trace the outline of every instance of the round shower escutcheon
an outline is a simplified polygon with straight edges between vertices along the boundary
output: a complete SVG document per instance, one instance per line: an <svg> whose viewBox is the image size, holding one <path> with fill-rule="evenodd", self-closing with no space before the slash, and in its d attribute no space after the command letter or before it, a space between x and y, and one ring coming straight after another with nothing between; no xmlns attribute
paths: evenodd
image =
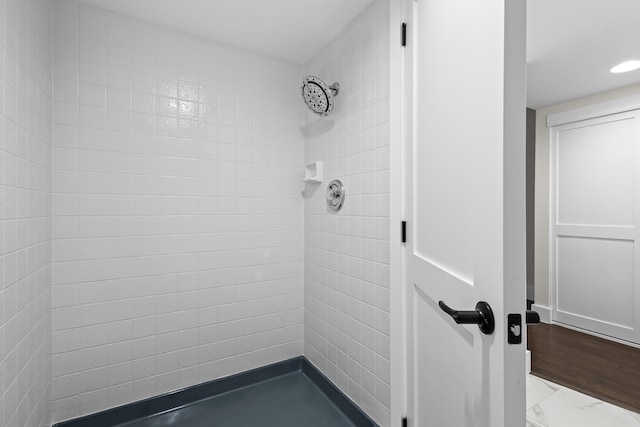
<svg viewBox="0 0 640 427"><path fill-rule="evenodd" d="M343 184L340 180L335 179L328 184L327 188L326 197L327 205L331 210L335 211L339 211L343 207L346 195Z"/></svg>

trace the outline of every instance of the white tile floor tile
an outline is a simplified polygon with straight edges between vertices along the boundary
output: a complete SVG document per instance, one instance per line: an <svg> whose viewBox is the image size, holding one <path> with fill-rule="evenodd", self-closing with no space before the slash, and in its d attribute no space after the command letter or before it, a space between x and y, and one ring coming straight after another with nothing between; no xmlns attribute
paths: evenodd
<svg viewBox="0 0 640 427"><path fill-rule="evenodd" d="M545 399L549 397L554 393L559 390L559 385L552 383L531 375L527 375L526 382L526 408L528 410Z"/></svg>
<svg viewBox="0 0 640 427"><path fill-rule="evenodd" d="M529 375L527 379L527 420L526 427L572 427L576 426L585 427L640 427L640 414L634 413L543 379Z"/></svg>

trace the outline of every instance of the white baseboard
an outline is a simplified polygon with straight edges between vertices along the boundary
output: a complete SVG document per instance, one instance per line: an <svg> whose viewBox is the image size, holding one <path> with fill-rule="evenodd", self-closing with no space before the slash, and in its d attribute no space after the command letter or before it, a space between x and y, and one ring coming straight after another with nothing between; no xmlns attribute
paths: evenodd
<svg viewBox="0 0 640 427"><path fill-rule="evenodd" d="M549 324L551 323L551 311L550 307L533 304L532 306L532 310L536 311L540 316L540 318L541 322Z"/></svg>

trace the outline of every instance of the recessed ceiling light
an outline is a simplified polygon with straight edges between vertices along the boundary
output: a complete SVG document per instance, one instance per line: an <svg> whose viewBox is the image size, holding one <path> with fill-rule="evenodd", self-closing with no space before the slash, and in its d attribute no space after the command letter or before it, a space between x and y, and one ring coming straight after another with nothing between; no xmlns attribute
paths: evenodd
<svg viewBox="0 0 640 427"><path fill-rule="evenodd" d="M631 61L626 61L617 65L610 69L611 74L612 73L622 73L632 71L637 69L640 68L640 60L629 60Z"/></svg>

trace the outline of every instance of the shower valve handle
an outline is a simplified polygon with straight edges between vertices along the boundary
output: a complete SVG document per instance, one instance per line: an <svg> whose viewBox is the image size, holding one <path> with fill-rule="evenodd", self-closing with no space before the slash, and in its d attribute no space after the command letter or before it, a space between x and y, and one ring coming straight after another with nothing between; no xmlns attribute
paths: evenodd
<svg viewBox="0 0 640 427"><path fill-rule="evenodd" d="M495 319L491 308L487 302L481 301L476 304L475 311L460 311L453 309L446 305L443 301L439 301L439 307L446 313L452 317L457 324L477 324L480 330L485 334L492 334L495 328Z"/></svg>

